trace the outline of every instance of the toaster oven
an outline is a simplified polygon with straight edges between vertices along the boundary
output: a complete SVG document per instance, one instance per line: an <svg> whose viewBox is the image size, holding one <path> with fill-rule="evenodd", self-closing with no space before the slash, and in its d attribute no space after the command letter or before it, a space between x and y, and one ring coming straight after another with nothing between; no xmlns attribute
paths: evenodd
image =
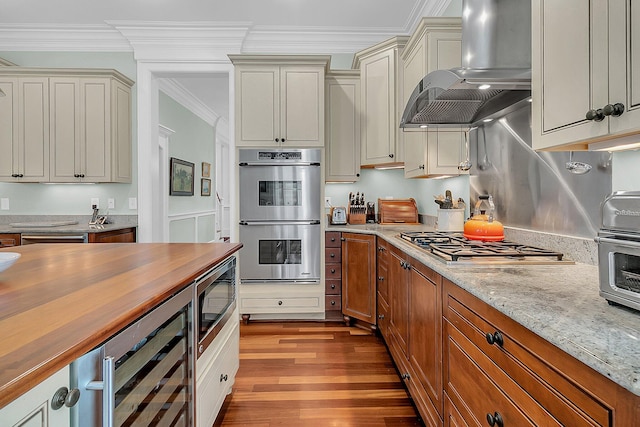
<svg viewBox="0 0 640 427"><path fill-rule="evenodd" d="M599 282L600 295L613 305L620 304L640 311L640 192L628 192L615 192L608 196L602 204L602 221L600 230L595 240L598 244Z"/></svg>

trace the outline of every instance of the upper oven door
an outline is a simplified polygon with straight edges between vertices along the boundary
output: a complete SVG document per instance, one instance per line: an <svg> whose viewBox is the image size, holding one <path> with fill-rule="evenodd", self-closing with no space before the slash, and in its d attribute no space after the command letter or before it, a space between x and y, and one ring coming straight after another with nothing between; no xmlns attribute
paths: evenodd
<svg viewBox="0 0 640 427"><path fill-rule="evenodd" d="M309 221L305 223L250 223L240 222L240 238L244 246L239 255L240 261L240 276L243 283L286 282L298 282L317 283L320 278L320 241L321 227L319 222Z"/></svg>
<svg viewBox="0 0 640 427"><path fill-rule="evenodd" d="M321 171L319 162L309 162L301 161L289 162L269 161L265 162L240 162L239 179L240 221L301 220L319 220L321 212L320 190L321 186Z"/></svg>

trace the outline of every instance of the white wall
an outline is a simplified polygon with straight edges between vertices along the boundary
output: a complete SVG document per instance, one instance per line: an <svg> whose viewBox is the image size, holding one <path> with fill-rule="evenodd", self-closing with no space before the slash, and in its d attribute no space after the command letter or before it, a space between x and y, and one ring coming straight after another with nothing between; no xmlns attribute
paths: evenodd
<svg viewBox="0 0 640 427"><path fill-rule="evenodd" d="M640 150L630 151L613 153L612 164L612 191L640 191Z"/></svg>

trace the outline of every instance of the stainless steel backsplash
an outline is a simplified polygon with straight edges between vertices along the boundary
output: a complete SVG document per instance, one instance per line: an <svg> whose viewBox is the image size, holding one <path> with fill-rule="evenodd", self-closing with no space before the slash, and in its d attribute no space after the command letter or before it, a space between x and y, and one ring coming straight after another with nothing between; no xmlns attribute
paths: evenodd
<svg viewBox="0 0 640 427"><path fill-rule="evenodd" d="M581 175L572 174L564 167L569 158L569 152L536 152L531 147L531 107L529 105L502 118L470 132L470 157L473 164L470 175L471 212L479 194L492 194L496 207L496 218L506 226L573 236L590 238L595 236L600 225L600 204L612 190L612 177L611 154L607 152L573 152L573 160L587 163L592 166L591 172Z"/></svg>

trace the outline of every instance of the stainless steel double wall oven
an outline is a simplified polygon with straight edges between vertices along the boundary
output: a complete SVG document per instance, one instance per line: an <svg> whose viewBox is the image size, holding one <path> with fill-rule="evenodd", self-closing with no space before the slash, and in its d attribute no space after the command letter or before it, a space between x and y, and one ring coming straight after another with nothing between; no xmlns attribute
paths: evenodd
<svg viewBox="0 0 640 427"><path fill-rule="evenodd" d="M243 283L320 283L320 246L321 228L320 224L321 204L320 198L321 184L321 151L317 149L240 149L239 155L240 240L245 245L239 256L241 264L241 279Z"/></svg>

